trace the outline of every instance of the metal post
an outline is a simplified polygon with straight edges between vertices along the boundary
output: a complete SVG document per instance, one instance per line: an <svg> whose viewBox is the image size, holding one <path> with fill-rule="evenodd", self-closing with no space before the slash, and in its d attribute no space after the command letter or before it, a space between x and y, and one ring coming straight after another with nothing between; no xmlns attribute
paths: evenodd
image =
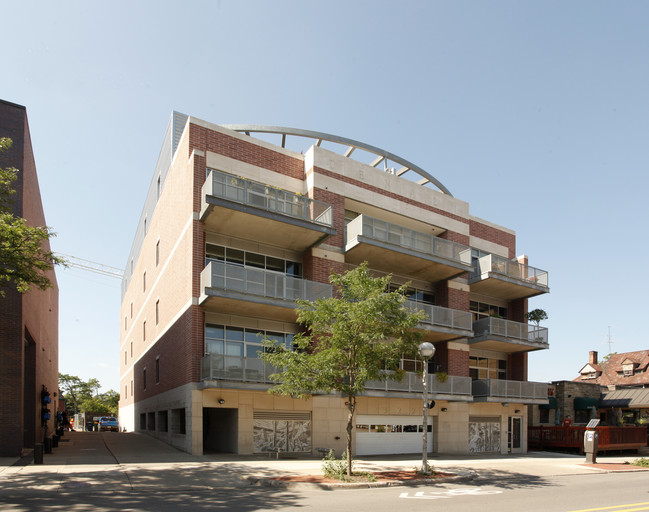
<svg viewBox="0 0 649 512"><path fill-rule="evenodd" d="M424 365L422 381L423 387L423 415L422 422L423 428L422 451L422 466L421 470L422 474L426 474L428 470L428 464L427 460L428 456L427 437L428 397L427 382L428 374L427 370L428 362L426 358L424 360Z"/></svg>
<svg viewBox="0 0 649 512"><path fill-rule="evenodd" d="M428 391L427 387L428 375L428 362L430 358L434 356L436 349L430 342L424 342L419 345L419 351L423 361L422 383L423 385L423 413L422 424L423 428L422 447L422 463L421 474L428 474L428 448L427 444L428 422Z"/></svg>

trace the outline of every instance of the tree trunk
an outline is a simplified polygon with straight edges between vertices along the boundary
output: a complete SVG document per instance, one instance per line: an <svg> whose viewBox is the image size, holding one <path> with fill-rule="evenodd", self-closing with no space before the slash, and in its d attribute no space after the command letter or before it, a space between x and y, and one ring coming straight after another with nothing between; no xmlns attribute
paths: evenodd
<svg viewBox="0 0 649 512"><path fill-rule="evenodd" d="M347 403L348 405L348 420L346 429L347 435L347 476L352 476L352 435L353 423L355 408L355 397L350 396Z"/></svg>

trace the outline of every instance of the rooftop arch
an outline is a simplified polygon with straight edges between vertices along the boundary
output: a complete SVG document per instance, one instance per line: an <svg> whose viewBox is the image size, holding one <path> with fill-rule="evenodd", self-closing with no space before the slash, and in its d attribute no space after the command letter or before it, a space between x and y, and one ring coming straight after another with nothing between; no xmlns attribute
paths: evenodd
<svg viewBox="0 0 649 512"><path fill-rule="evenodd" d="M287 136L315 139L315 145L320 146L324 141L344 147L343 155L349 159L356 149L360 149L376 156L369 166L376 167L382 163L393 162L401 167L393 171L395 175L401 176L409 172L417 174L420 178L416 183L423 186L429 183L433 185L446 195L453 197L450 191L438 180L420 167L395 154L380 148L362 142L347 138L322 132L285 127L244 124L226 124L220 125L224 128L246 134L257 133L276 134L281 136L281 147L285 147Z"/></svg>

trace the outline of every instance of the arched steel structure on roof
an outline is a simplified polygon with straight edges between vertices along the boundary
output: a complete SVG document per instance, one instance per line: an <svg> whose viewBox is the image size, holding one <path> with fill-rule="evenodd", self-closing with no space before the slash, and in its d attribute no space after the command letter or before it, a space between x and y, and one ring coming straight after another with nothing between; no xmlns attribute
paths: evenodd
<svg viewBox="0 0 649 512"><path fill-rule="evenodd" d="M284 127L258 125L235 124L231 125L219 125L225 128L250 135L252 133L265 133L281 135L282 139L281 146L285 148L286 136L292 136L315 139L317 147L324 141L346 146L343 156L350 157L355 150L359 149L377 156L369 165L375 167L385 161L390 161L402 166L394 173L399 176L411 171L422 177L415 183L422 185L430 183L437 187L440 191L452 197L451 193L441 182L418 166L392 153L377 147L366 144L362 142L347 138L321 132Z"/></svg>

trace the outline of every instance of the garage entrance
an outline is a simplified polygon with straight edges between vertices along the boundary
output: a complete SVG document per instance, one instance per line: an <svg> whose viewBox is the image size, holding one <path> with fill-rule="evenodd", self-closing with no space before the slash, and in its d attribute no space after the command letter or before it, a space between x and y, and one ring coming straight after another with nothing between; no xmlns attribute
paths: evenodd
<svg viewBox="0 0 649 512"><path fill-rule="evenodd" d="M216 408L203 408L203 453L237 453L238 447L238 409Z"/></svg>
<svg viewBox="0 0 649 512"><path fill-rule="evenodd" d="M421 453L423 432L422 417L410 416L364 415L358 415L356 422L356 455L404 454L411 453ZM430 452L433 447L433 437L432 430L433 417L428 417L428 434L427 445Z"/></svg>

